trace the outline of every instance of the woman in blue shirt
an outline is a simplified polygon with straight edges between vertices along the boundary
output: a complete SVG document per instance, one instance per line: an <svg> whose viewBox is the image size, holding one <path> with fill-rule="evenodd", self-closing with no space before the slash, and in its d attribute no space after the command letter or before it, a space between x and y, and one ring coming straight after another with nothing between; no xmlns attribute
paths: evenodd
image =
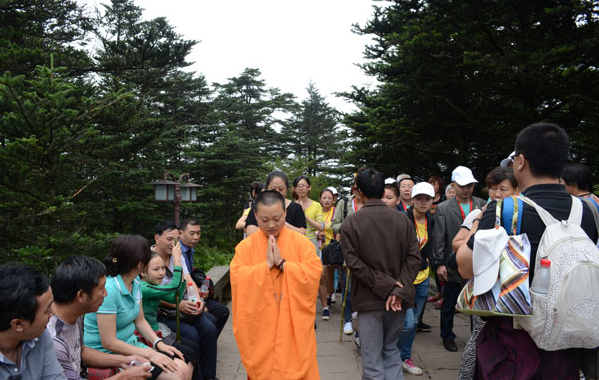
<svg viewBox="0 0 599 380"><path fill-rule="evenodd" d="M148 359L153 367L151 379L190 379L193 371L193 365L185 363L192 361L187 358L175 347L165 344L155 333L144 317L141 300L142 296L139 275L146 267L151 257L151 252L148 240L138 235L121 235L115 239L111 245L109 254L105 261L108 276L106 283L106 289L107 295L97 312L86 314L84 322L84 345L106 352L127 355L138 355ZM136 329L148 341L153 343L153 349L140 342L135 334Z"/></svg>

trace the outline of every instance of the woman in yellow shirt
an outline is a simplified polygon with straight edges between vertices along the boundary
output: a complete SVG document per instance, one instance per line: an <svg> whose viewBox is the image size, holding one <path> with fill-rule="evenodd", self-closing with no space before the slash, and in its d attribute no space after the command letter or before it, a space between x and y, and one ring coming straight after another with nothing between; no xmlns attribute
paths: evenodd
<svg viewBox="0 0 599 380"><path fill-rule="evenodd" d="M334 193L329 189L325 189L320 192L319 199L322 208L322 212L324 223L324 229L317 234L318 241L321 248L327 245L335 238L335 234L331 227L331 225L335 210L334 203ZM328 308L334 301L334 274L337 266L327 265L323 267L323 277L322 275L319 291L319 295L325 293L327 297L327 314L330 314ZM326 319L325 313L323 309L323 319Z"/></svg>
<svg viewBox="0 0 599 380"><path fill-rule="evenodd" d="M311 189L311 184L308 177L303 175L296 178L293 183L293 189L298 197L296 202L302 206L305 215L306 225L306 237L314 244L317 256L321 257L321 247L317 238L317 234L324 229L324 222L321 205L308 197ZM326 281L326 272L323 266L323 272L321 276L321 281L318 294L323 308L323 319L328 320L330 316L327 304Z"/></svg>

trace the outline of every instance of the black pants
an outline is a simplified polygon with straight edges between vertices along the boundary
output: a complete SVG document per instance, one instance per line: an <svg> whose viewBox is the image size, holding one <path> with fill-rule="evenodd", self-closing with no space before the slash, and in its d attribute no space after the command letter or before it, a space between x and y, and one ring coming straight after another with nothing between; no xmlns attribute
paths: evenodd
<svg viewBox="0 0 599 380"><path fill-rule="evenodd" d="M175 342L173 345L176 348L183 354L185 363L189 363L191 362L194 366L194 371L193 380L202 380L201 372L197 366L198 360L197 362L196 353L192 347L194 343L182 337L182 342L180 343ZM152 375L150 379L155 380L164 370L156 364L152 363L151 365L154 367L151 372ZM165 352L158 350L161 353L173 359L176 357Z"/></svg>
<svg viewBox="0 0 599 380"><path fill-rule="evenodd" d="M217 332L215 327L207 313L203 313L190 321L191 324L180 322L181 336L186 338L193 342L198 356L198 361L201 367L201 371L204 378L212 378L216 376L217 350ZM165 323L174 333L176 330L176 321L171 319L161 319L159 316L159 321Z"/></svg>
<svg viewBox="0 0 599 380"><path fill-rule="evenodd" d="M442 340L455 340L456 336L453 332L453 321L455 313L455 308L459 294L462 288L462 284L449 281L446 280L443 291L443 302L441 310L440 327Z"/></svg>
<svg viewBox="0 0 599 380"><path fill-rule="evenodd" d="M212 321L216 328L217 332L217 339L222 331L229 317L230 312L228 308L224 305L213 299L210 298L205 300L206 306L209 311L207 317Z"/></svg>

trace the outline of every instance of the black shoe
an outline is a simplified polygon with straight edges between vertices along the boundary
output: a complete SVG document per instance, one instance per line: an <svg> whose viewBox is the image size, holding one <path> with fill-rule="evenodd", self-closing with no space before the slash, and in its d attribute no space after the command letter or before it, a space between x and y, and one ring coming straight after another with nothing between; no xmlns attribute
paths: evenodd
<svg viewBox="0 0 599 380"><path fill-rule="evenodd" d="M330 307L332 303L332 301L331 297L327 297L327 306Z"/></svg>
<svg viewBox="0 0 599 380"><path fill-rule="evenodd" d="M359 351L361 349L361 345L358 331L355 331L353 335L353 339L354 343Z"/></svg>
<svg viewBox="0 0 599 380"><path fill-rule="evenodd" d="M417 327L417 331L420 332L431 332L432 330L431 326L424 323L419 323Z"/></svg>
<svg viewBox="0 0 599 380"><path fill-rule="evenodd" d="M458 350L454 340L450 339L446 339L442 341L445 349L452 352L457 352L457 350Z"/></svg>

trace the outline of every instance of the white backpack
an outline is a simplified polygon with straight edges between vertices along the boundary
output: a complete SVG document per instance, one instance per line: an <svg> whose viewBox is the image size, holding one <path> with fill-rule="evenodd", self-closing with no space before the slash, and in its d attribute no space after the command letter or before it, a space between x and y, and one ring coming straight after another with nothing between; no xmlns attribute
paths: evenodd
<svg viewBox="0 0 599 380"><path fill-rule="evenodd" d="M531 290L533 316L514 318L514 324L526 330L539 348L550 351L572 348L595 348L599 346L599 250L580 226L582 219L583 204L579 199L572 197L572 207L568 221L558 221L548 212L526 197L518 197L533 207L547 227L541 238L535 261L535 270L538 274L541 259L546 258L551 261L551 274L549 290L547 295L542 296Z"/></svg>

